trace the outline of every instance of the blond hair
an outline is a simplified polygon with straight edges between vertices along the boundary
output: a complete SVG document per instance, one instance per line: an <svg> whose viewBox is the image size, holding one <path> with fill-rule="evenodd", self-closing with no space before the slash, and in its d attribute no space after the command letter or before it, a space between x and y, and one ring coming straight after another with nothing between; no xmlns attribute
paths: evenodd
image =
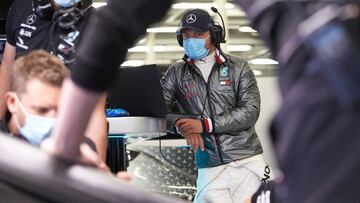
<svg viewBox="0 0 360 203"><path fill-rule="evenodd" d="M47 52L43 50L36 50L38 51L33 51L28 54L18 58L13 65L11 85L13 91L20 93L25 91L26 89L27 82L33 79L38 79L43 82L57 87L61 87L64 80L69 74L69 71L66 67L58 58Z"/></svg>

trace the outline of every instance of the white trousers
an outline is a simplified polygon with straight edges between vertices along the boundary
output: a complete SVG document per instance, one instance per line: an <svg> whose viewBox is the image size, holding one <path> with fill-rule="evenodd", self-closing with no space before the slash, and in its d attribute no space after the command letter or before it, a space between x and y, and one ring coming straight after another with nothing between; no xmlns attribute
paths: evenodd
<svg viewBox="0 0 360 203"><path fill-rule="evenodd" d="M220 166L208 168L203 168L198 170L197 189L197 193L195 197L194 203L242 203L252 195L257 190L261 183L261 181L268 180L272 175L269 166L264 161L262 154L260 154L242 160L236 161Z"/></svg>

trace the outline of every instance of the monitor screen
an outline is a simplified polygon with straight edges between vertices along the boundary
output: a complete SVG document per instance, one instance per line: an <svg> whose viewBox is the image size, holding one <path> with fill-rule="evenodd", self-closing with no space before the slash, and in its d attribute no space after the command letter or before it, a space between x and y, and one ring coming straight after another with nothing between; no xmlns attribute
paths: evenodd
<svg viewBox="0 0 360 203"><path fill-rule="evenodd" d="M122 68L118 70L117 74L117 78L113 85L108 94L108 101L111 108L122 108L129 112L130 116L137 116L158 117L163 118L166 116L167 110L160 82L160 74L157 69L156 65L144 65L144 66L128 68Z"/></svg>
<svg viewBox="0 0 360 203"><path fill-rule="evenodd" d="M3 55L5 46L6 40L5 38L0 37L0 64L2 61Z"/></svg>

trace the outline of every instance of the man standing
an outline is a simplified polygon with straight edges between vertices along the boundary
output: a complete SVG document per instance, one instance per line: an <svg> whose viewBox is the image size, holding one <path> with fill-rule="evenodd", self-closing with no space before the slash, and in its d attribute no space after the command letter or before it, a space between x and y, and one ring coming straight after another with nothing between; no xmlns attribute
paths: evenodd
<svg viewBox="0 0 360 203"><path fill-rule="evenodd" d="M187 118L177 120L174 125L179 133L183 135L196 152L196 163L198 168L197 191L195 202L242 202L257 189L263 179L264 172L268 171L262 156L262 148L254 127L260 113L260 97L255 76L246 61L223 53L219 44L223 42L225 37L221 26L217 25L206 11L199 9L187 11L182 18L180 28L177 33L177 39L180 45L184 47L185 53L184 60L171 65L161 80L166 102L170 110L176 101L184 110L186 114L200 114L202 119L193 119Z"/></svg>

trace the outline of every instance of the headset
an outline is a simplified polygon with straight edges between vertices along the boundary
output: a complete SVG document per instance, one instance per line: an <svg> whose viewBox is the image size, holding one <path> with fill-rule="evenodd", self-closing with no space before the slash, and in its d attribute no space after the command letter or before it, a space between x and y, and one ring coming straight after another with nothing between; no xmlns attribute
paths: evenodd
<svg viewBox="0 0 360 203"><path fill-rule="evenodd" d="M71 21L73 25L74 24L79 20L81 16L80 11L85 10L91 6L92 4L92 0L81 0L76 6L66 9L59 8L58 11L55 11L53 4L50 0L33 0L33 8L37 16L49 20L54 20L54 13L58 13L57 17L61 16L66 15L60 19L60 21L66 18L68 22ZM59 22L61 28L68 29L72 26L67 23L63 23ZM69 15L73 19L69 20Z"/></svg>
<svg viewBox="0 0 360 203"><path fill-rule="evenodd" d="M197 11L203 13L209 17L211 23L209 26L209 30L211 38L211 41L215 46L219 46L221 42L222 43L226 43L225 36L226 36L226 32L223 27L225 27L225 25L223 19L221 15L216 8L212 7L211 6L211 10L219 15L222 21L222 27L219 23L215 22L208 12L204 10L200 9L193 9L188 11L183 15L182 19L189 13L195 11ZM182 47L183 45L183 39L182 35L180 31L177 31L176 34L177 41L180 46Z"/></svg>
<svg viewBox="0 0 360 203"><path fill-rule="evenodd" d="M35 11L36 15L42 18L49 19L50 21L53 15L54 11L54 10L53 6L50 1L51 0L33 0L33 8Z"/></svg>
<svg viewBox="0 0 360 203"><path fill-rule="evenodd" d="M75 48L73 44L73 41L67 40L68 38L73 39L68 35L78 36L79 31L76 26L76 25L83 17L86 11L90 9L92 4L92 0L82 0L71 7L67 8L63 8L61 7L55 8L55 2L48 0L33 0L32 3L33 9L35 13L38 17L47 21L52 22L50 29L50 34L49 38L50 44L52 48L52 52L59 57L61 52L62 59L66 64L70 64L75 61L75 57L72 56L75 55ZM59 48L55 42L60 40L66 42L69 47L67 47ZM56 36L54 34L56 29L60 29Z"/></svg>
<svg viewBox="0 0 360 203"><path fill-rule="evenodd" d="M75 29L75 26L82 18L84 16L85 10L83 10L74 6L66 9L60 9L54 12L52 19L53 22L58 24L58 25L61 29L66 30Z"/></svg>

